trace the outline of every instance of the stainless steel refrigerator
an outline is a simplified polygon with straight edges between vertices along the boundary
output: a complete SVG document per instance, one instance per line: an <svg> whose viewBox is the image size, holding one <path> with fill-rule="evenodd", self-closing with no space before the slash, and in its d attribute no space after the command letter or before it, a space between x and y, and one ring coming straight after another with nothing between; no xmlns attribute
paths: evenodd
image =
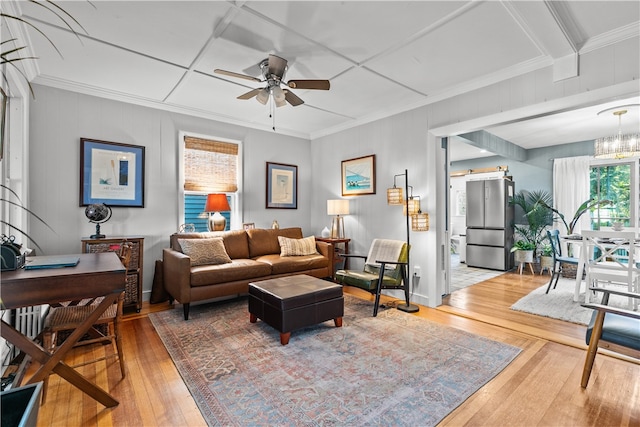
<svg viewBox="0 0 640 427"><path fill-rule="evenodd" d="M510 251L513 244L513 234L514 206L509 204L509 200L514 194L514 182L506 179L466 181L466 240L466 262L468 266L506 271L513 267L513 255Z"/></svg>

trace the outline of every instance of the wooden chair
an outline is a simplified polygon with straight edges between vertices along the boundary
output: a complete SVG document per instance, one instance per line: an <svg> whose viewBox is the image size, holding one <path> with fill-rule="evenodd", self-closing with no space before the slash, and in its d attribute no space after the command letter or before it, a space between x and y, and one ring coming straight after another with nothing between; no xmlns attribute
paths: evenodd
<svg viewBox="0 0 640 427"><path fill-rule="evenodd" d="M586 333L586 342L589 346L582 375L581 384L583 388L587 387L597 352L601 348L628 356L640 360L640 312L616 308L609 306L609 298L611 294L629 297L637 301L640 300L640 293L630 292L605 288L592 287L590 290L604 293L601 304L591 303L582 304L583 307L590 308L594 311Z"/></svg>
<svg viewBox="0 0 640 427"><path fill-rule="evenodd" d="M115 347L116 353L85 362L74 366L76 367L98 362L113 357L118 357L122 378L125 378L125 369L120 328L123 313L124 293L122 291L116 303L111 305L94 324L85 337L78 341L77 346L109 342ZM94 310L95 306L101 302L102 298L71 302L67 305L51 307L45 319L43 329L43 346L47 351L52 352L58 347L58 341L59 333L72 331L86 319ZM125 277L122 279L126 281L126 271L132 258L133 245L129 242L123 242L118 255L125 268ZM45 379L43 389L43 403L45 400L48 380Z"/></svg>
<svg viewBox="0 0 640 427"><path fill-rule="evenodd" d="M549 284L545 293L546 293L547 295L553 283L553 289L556 288L558 280L562 272L562 264L567 264L578 265L580 259L562 255L562 248L559 235L559 230L547 230L547 237L550 243L552 250L553 264L552 275Z"/></svg>
<svg viewBox="0 0 640 427"><path fill-rule="evenodd" d="M582 232L583 240L583 255L588 260L585 265L587 288L604 287L616 284L626 286L628 292L638 292L639 271L635 262L635 232L599 231L588 230ZM638 301L629 297L629 309L638 308ZM588 290L585 294L585 303L589 303L591 293Z"/></svg>
<svg viewBox="0 0 640 427"><path fill-rule="evenodd" d="M352 254L341 254L342 257L365 259L364 270L338 270L335 274L336 283L361 288L375 295L375 300L373 312L373 317L377 316L380 298L381 289L400 289L404 290L407 306L410 305L409 283L407 275L407 270L409 247L405 242L385 239L374 239L367 256Z"/></svg>

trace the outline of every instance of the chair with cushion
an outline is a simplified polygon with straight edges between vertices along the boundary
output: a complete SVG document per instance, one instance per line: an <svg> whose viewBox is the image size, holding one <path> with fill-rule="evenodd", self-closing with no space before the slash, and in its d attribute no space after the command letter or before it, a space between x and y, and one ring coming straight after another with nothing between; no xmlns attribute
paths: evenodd
<svg viewBox="0 0 640 427"><path fill-rule="evenodd" d="M88 300L68 302L66 305L52 306L49 311L44 321L43 332L43 347L50 352L54 352L58 346L59 336L63 333L69 333L78 327L94 310L96 305L100 304L102 297ZM118 357L122 378L126 377L120 329L125 293L123 292L119 297L116 303L112 304L98 319L86 335L77 342L75 346L110 342L117 352L113 355L105 356L76 365L74 367L82 366L114 357ZM118 255L125 268L125 275L122 279L126 281L126 273L132 256L133 244L125 241L121 246ZM45 378L43 390L43 403L46 396L47 380Z"/></svg>
<svg viewBox="0 0 640 427"><path fill-rule="evenodd" d="M373 312L373 317L377 316L381 289L400 289L404 290L407 306L410 306L409 285L407 273L407 267L409 251L409 246L406 242L386 239L374 239L367 256L352 254L341 254L342 257L365 259L363 270L338 270L335 274L336 283L352 286L363 289L375 295L375 300Z"/></svg>
<svg viewBox="0 0 640 427"><path fill-rule="evenodd" d="M550 243L552 249L553 265L552 274L546 293L548 293L553 283L553 289L556 288L558 280L562 272L562 264L578 265L580 259L562 255L562 248L559 235L559 230L555 229L553 230L547 230L547 237Z"/></svg>
<svg viewBox="0 0 640 427"><path fill-rule="evenodd" d="M586 333L586 342L589 346L584 366L581 384L583 388L587 387L597 352L599 348L622 354L640 360L640 313L634 311L608 306L610 294L631 298L636 301L640 300L640 293L604 288L591 287L592 291L603 293L602 303L588 303L582 304L583 307L590 308L594 311Z"/></svg>

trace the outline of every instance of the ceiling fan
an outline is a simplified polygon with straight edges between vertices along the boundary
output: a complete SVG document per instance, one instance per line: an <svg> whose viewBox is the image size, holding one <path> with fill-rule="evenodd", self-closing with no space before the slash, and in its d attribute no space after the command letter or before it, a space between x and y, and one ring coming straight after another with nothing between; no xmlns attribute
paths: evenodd
<svg viewBox="0 0 640 427"><path fill-rule="evenodd" d="M271 95L277 107L285 106L287 102L293 106L301 105L305 102L288 89L300 89L329 90L331 83L327 80L290 80L286 83L284 79L288 68L286 59L270 54L268 58L261 61L259 65L261 70L262 79L244 74L218 69L213 72L232 77L240 78L261 83L267 82L266 87L254 89L236 98L246 100L255 97L260 103L265 104L269 101ZM285 84L286 88L282 89L281 84Z"/></svg>

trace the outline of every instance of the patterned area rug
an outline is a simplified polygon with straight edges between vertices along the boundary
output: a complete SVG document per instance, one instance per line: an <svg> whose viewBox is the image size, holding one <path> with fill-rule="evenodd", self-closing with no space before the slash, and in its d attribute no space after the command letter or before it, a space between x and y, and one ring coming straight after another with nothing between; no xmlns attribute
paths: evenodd
<svg viewBox="0 0 640 427"><path fill-rule="evenodd" d="M191 307L190 320L184 321L180 309L149 314L150 318L209 425L414 425L427 426L436 424L501 371L519 354L520 349L391 309L381 310L376 318L371 317L372 304L345 294L345 314L342 328L336 328L332 321L293 332L288 346L281 346L278 332L261 321L250 324L246 299Z"/></svg>
<svg viewBox="0 0 640 427"><path fill-rule="evenodd" d="M578 302L573 301L575 286L575 279L569 279L560 277L557 284L556 289L551 289L548 294L545 294L548 284L534 290L511 306L512 310L520 311L546 317L553 318L584 325L588 325L591 318L593 310L582 307L580 303L585 301L585 296L584 291L580 293ZM628 308L628 302L627 298L614 295L610 297L609 305L621 308ZM601 292L597 298L592 298L592 301L601 300Z"/></svg>

